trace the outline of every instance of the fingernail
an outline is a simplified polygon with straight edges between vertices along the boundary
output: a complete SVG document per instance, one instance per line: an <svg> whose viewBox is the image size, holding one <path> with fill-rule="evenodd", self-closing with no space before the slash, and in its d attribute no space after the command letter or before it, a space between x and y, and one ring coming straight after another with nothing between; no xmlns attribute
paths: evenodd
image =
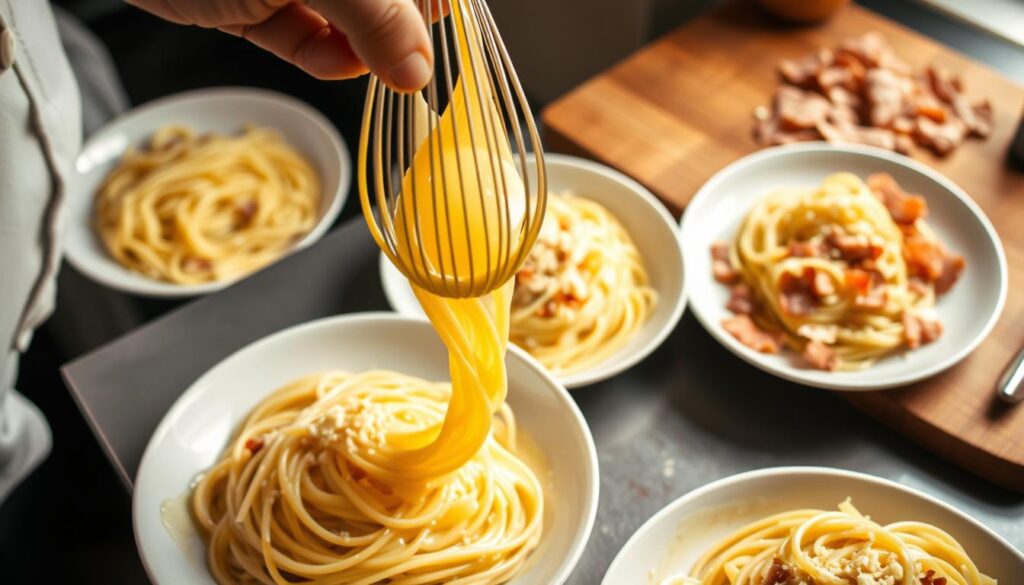
<svg viewBox="0 0 1024 585"><path fill-rule="evenodd" d="M406 90L418 90L425 86L429 80L432 72L425 57L418 51L410 54L389 70L389 76L392 84L398 88Z"/></svg>

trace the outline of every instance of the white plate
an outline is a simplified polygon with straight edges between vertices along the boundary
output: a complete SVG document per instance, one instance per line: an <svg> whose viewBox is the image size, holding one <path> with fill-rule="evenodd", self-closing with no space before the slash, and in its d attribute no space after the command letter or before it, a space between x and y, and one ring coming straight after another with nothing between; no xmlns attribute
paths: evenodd
<svg viewBox="0 0 1024 585"><path fill-rule="evenodd" d="M743 158L722 169L700 189L687 208L682 219L682 239L686 262L686 277L692 310L708 331L726 347L751 364L787 380L818 387L840 390L874 390L909 384L949 368L967 356L988 335L1002 311L1007 289L1007 268L1003 249L995 230L980 208L953 182L923 164L893 152L867 147L809 143L763 150ZM731 241L753 203L775 189L786 187L811 187L819 185L830 173L847 170L865 178L873 172L888 172L905 190L925 196L929 207L928 221L948 248L963 255L968 263L958 283L937 302L937 311L945 329L939 340L914 350L884 358L870 368L855 372L830 372L806 368L787 349L776 355L759 353L743 345L721 327L721 321L732 314L725 307L730 291L712 278L710 247L715 240Z"/></svg>
<svg viewBox="0 0 1024 585"><path fill-rule="evenodd" d="M619 350L605 360L586 369L566 375L555 373L555 377L568 388L575 388L595 383L617 374L634 365L655 350L672 331L683 313L686 298L683 274L683 255L680 247L677 225L663 205L643 186L619 172L597 163L580 158L556 154L544 154L549 193L555 194L567 191L596 202L607 208L624 226L636 245L648 271L652 287L658 292L658 301L654 311L638 333ZM391 306L401 314L419 316L423 313L405 277L381 254L380 269L385 294ZM532 170L535 164L530 160L528 164Z"/></svg>
<svg viewBox="0 0 1024 585"><path fill-rule="evenodd" d="M76 174L68 181L67 206L69 224L65 249L68 261L84 274L96 281L112 288L139 295L159 297L180 297L204 294L229 286L230 280L193 285L183 285L156 280L129 270L119 264L108 254L93 227L95 192L128 147L141 145L160 127L170 124L186 125L200 132L236 133L246 124L274 128L293 147L311 162L321 182L322 196L317 224L292 250L298 250L318 240L335 220L346 199L350 183L351 163L347 147L331 122L312 107L292 97L266 90L250 88L214 88L181 93L147 103L111 121L87 141L76 161Z"/></svg>
<svg viewBox="0 0 1024 585"><path fill-rule="evenodd" d="M133 500L133 518L137 545L150 578L158 585L214 584L205 564L205 546L187 521L184 536L174 540L161 520L161 506L186 494L193 478L216 462L236 426L259 400L283 384L308 373L330 369L361 371L381 367L434 380L448 380L447 354L436 334L426 323L394 314L370 313L329 318L289 328L243 348L205 373L175 402L151 437L138 471ZM509 382L508 399L524 432L531 437L547 459L549 472L540 474L546 497L544 534L524 573L511 584L564 583L580 557L591 530L596 512L599 488L598 463L591 434L573 399L539 364L516 348L510 348L507 359Z"/></svg>
<svg viewBox="0 0 1024 585"><path fill-rule="evenodd" d="M696 560L719 540L749 523L769 515L800 508L835 509L838 503L850 496L860 512L883 524L901 520L914 520L930 523L948 532L963 545L980 570L1007 583L1021 571L1024 556L1003 539L976 520L937 499L891 481L865 474L835 469L811 467L781 467L742 473L716 481L688 493L659 511L638 529L615 558L604 577L603 585L658 583L660 579L676 574L687 574Z"/></svg>

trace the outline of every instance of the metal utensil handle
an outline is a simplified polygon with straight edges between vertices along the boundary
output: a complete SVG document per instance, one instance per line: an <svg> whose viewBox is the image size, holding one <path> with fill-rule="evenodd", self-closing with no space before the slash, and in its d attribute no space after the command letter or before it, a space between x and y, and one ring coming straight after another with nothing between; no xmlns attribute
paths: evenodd
<svg viewBox="0 0 1024 585"><path fill-rule="evenodd" d="M1016 403L1024 400L1024 366L1024 347L1016 355L1003 373L997 384L998 395L1004 400L1011 403Z"/></svg>

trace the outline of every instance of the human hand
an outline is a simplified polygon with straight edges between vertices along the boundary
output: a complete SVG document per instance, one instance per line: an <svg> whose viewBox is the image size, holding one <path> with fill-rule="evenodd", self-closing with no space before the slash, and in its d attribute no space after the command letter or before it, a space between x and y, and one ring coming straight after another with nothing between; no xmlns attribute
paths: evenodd
<svg viewBox="0 0 1024 585"><path fill-rule="evenodd" d="M239 36L322 79L350 78L372 71L386 84L399 91L412 91L422 88L433 73L433 54L422 15L412 0L126 0L131 4L173 22L217 29Z"/></svg>

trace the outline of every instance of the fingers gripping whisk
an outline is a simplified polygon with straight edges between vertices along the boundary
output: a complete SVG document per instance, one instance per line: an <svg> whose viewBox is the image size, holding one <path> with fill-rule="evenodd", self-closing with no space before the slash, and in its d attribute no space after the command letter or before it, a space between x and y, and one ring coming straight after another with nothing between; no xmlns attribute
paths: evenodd
<svg viewBox="0 0 1024 585"><path fill-rule="evenodd" d="M435 49L436 72L426 88L410 95L392 91L371 75L367 92L359 150L358 175L361 203L368 226L381 249L412 283L439 296L462 298L481 296L510 280L526 258L540 230L546 204L546 180L539 136L525 96L486 4L480 0L419 0L418 4L428 26ZM450 9L439 15L439 3ZM532 152L537 163L527 163Z"/></svg>

